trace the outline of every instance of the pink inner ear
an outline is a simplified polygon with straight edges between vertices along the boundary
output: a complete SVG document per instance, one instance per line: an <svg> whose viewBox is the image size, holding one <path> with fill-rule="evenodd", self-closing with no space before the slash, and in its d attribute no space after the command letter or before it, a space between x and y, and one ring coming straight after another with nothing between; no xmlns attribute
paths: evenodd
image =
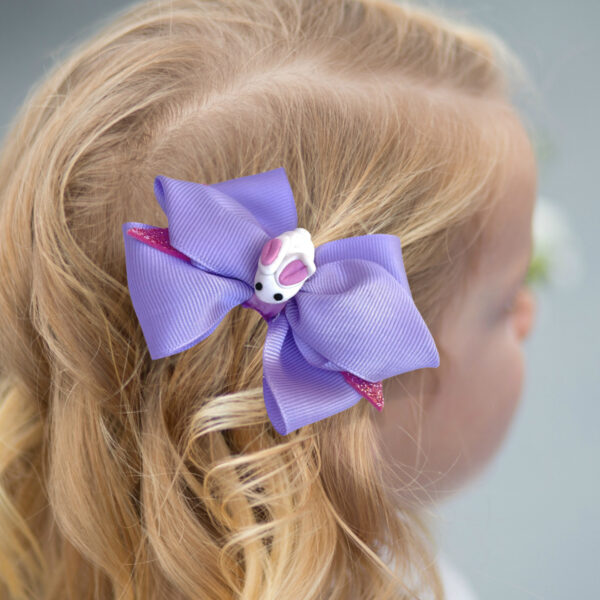
<svg viewBox="0 0 600 600"><path fill-rule="evenodd" d="M279 282L283 285L293 285L305 279L308 275L308 270L304 263L298 259L292 261L284 268L279 277Z"/></svg>
<svg viewBox="0 0 600 600"><path fill-rule="evenodd" d="M272 263L276 258L282 245L282 240L278 238L274 238L265 243L262 249L260 259L263 265L268 265Z"/></svg>

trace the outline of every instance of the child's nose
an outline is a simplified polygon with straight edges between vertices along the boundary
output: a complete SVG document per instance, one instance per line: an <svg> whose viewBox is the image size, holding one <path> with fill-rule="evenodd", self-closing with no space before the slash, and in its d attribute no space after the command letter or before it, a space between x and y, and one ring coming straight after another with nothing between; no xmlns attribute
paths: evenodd
<svg viewBox="0 0 600 600"><path fill-rule="evenodd" d="M518 337L523 340L530 334L534 324L537 305L535 296L531 288L524 286L517 295L514 318L515 318L515 325Z"/></svg>

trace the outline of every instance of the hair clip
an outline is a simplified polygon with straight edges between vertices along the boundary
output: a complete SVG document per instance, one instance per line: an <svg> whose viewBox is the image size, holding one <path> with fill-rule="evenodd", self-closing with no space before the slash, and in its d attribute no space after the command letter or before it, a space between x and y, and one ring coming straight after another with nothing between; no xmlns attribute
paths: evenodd
<svg viewBox="0 0 600 600"><path fill-rule="evenodd" d="M167 229L132 221L123 224L128 286L133 306L153 360L182 352L209 337L229 311L238 305L258 311L268 324L263 351L263 390L267 414L278 434L284 435L349 408L364 397L381 412L383 404L382 380L411 370L439 366L439 357L435 342L412 298L403 264L400 237L387 234L373 234L337 239L314 248L309 231L297 226L296 205L284 167L209 185L159 176L154 181L154 193L169 222Z"/></svg>

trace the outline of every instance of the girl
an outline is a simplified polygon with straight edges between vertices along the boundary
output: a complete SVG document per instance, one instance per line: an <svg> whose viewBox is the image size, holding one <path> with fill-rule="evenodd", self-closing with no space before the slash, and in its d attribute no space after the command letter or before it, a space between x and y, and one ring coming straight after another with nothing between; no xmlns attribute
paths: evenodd
<svg viewBox="0 0 600 600"><path fill-rule="evenodd" d="M0 359L2 378L0 409L0 597L10 599L349 599L444 598L443 584L424 508L474 475L498 448L519 398L523 373L521 344L532 326L533 300L523 281L531 250L531 220L536 190L536 166L528 135L509 98L518 63L496 37L407 4L369 0L174 0L134 4L57 67L31 92L7 134L0 158L0 272ZM370 234L398 235L413 299L439 350L439 367L417 369L383 381L384 408L380 413L367 401L282 436L275 430L264 407L262 350L268 325L257 312L236 305L208 338L183 352L152 361L128 288L122 225L133 220L165 228L168 223L152 192L155 176L211 184L282 167L290 181L300 225L310 231L315 248L332 240Z"/></svg>

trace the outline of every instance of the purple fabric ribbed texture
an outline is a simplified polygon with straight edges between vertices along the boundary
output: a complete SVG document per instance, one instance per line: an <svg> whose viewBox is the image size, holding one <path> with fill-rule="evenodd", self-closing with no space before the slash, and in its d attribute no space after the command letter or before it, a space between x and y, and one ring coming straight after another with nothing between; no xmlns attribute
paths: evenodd
<svg viewBox="0 0 600 600"><path fill-rule="evenodd" d="M266 409L273 426L282 436L353 406L362 397L340 374L344 370L373 383L415 369L440 366L436 345L413 300L404 269L400 238L386 234L370 234L331 241L315 248L316 271L277 315L266 319L268 326L263 351L263 387ZM129 293L153 360L185 351L211 334L230 310L253 297L253 282L262 248L269 239L298 227L294 198L284 168L280 168L211 185L206 185L157 175L154 185L155 195L168 220L169 245L188 257L189 261L167 253L127 234L129 228L156 229L149 225L133 221L122 224Z"/></svg>

